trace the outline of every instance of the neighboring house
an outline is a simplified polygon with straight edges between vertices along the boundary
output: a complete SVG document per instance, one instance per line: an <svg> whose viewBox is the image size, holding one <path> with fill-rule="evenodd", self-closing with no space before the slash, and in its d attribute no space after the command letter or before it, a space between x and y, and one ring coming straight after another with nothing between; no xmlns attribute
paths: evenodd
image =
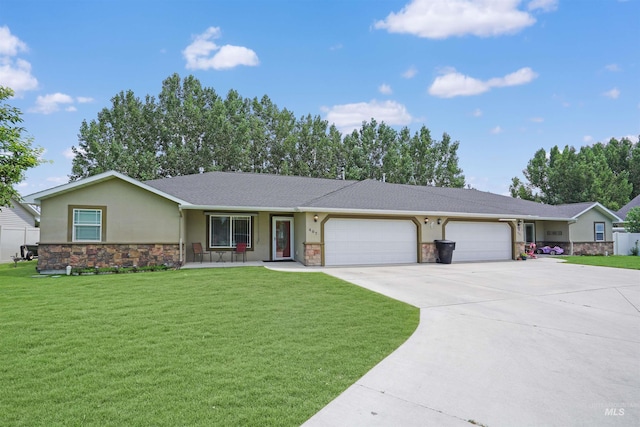
<svg viewBox="0 0 640 427"><path fill-rule="evenodd" d="M620 222L622 226L626 219L627 214L632 208L636 207L640 207L640 195L638 195L627 204L623 207L617 212L617 216L622 220Z"/></svg>
<svg viewBox="0 0 640 427"><path fill-rule="evenodd" d="M12 207L1 207L0 216L0 262L10 262L16 254L20 255L20 246L27 244L35 244L39 241L40 229L35 227L40 213L28 204L12 200Z"/></svg>
<svg viewBox="0 0 640 427"><path fill-rule="evenodd" d="M635 207L640 207L640 195L638 195L617 212L617 216L622 220L615 224L614 225L614 254L619 255L629 255L634 247L638 246L640 239L640 233L628 233L626 227L626 218L629 211Z"/></svg>
<svg viewBox="0 0 640 427"><path fill-rule="evenodd" d="M598 203L551 206L475 190L393 184L370 180L352 181L248 173L214 172L141 182L116 172L107 172L27 196L29 201L41 206L41 237L39 251L39 270L59 270L68 266L98 266L163 264L178 265L194 259L192 244L201 242L206 251L228 262L237 242L247 243L247 260L296 260L306 265L321 266L436 262L436 240L447 239L457 242L452 261L514 260L528 243L560 245L571 253L612 253L612 223L621 219Z"/></svg>

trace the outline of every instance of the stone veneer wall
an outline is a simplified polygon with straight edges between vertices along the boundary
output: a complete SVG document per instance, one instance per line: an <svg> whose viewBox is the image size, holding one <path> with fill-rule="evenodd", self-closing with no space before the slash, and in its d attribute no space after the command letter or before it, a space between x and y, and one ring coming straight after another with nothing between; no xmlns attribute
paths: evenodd
<svg viewBox="0 0 640 427"><path fill-rule="evenodd" d="M437 250L435 242L429 243L421 243L421 259L423 263L433 263L437 262L438 256Z"/></svg>
<svg viewBox="0 0 640 427"><path fill-rule="evenodd" d="M527 246L525 242L515 242L514 245L514 253L516 258L517 258L521 255L519 254L526 252L526 246Z"/></svg>
<svg viewBox="0 0 640 427"><path fill-rule="evenodd" d="M544 246L549 246L551 247L558 246L565 250L565 255L605 255L607 253L612 256L614 252L613 242L573 242L573 254L571 252L571 242L537 242L537 247L540 248Z"/></svg>
<svg viewBox="0 0 640 427"><path fill-rule="evenodd" d="M304 264L307 266L322 266L322 245L319 243L304 243L305 248L304 255Z"/></svg>
<svg viewBox="0 0 640 427"><path fill-rule="evenodd" d="M614 251L614 247L613 242L573 242L573 255L604 255L608 253L608 255L613 255ZM570 249L570 244L566 246L562 246L564 250Z"/></svg>
<svg viewBox="0 0 640 427"><path fill-rule="evenodd" d="M79 244L75 243L63 244L41 244L38 249L38 270L63 270L69 265L75 268L96 267L112 267L116 266L129 267L135 265L139 267L151 265L159 265L180 266L179 249L179 244Z"/></svg>

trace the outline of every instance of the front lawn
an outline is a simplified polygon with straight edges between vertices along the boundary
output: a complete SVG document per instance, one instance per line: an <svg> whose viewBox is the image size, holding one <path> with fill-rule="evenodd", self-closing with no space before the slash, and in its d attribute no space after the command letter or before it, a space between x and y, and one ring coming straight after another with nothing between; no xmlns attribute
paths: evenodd
<svg viewBox="0 0 640 427"><path fill-rule="evenodd" d="M21 262L16 269L12 264L0 265L0 419L3 425L20 426L81 425L85 426L212 425L233 426L300 425L406 340L420 321L418 309L320 273L295 273L277 272L258 267L210 269L112 275L35 278L34 262Z"/></svg>
<svg viewBox="0 0 640 427"><path fill-rule="evenodd" d="M614 256L561 256L568 263L585 265L609 267L619 268L634 269L640 270L640 256L621 256L618 255Z"/></svg>

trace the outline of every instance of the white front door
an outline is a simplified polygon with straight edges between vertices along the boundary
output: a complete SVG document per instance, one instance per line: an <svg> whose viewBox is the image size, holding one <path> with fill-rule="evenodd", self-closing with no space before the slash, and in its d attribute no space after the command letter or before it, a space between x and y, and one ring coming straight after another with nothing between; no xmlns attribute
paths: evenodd
<svg viewBox="0 0 640 427"><path fill-rule="evenodd" d="M294 240L293 217L272 217L272 260L289 260L294 258Z"/></svg>

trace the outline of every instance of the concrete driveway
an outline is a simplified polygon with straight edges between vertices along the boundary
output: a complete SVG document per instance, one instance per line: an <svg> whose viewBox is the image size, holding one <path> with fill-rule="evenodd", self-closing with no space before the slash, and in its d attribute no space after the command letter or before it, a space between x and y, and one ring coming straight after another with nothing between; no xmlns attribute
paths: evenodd
<svg viewBox="0 0 640 427"><path fill-rule="evenodd" d="M410 339L327 406L303 425L310 426L471 426L470 420L483 426L640 426L640 271L569 265L547 258L520 262L412 265L402 266L323 269L326 273L421 308L420 325Z"/></svg>

